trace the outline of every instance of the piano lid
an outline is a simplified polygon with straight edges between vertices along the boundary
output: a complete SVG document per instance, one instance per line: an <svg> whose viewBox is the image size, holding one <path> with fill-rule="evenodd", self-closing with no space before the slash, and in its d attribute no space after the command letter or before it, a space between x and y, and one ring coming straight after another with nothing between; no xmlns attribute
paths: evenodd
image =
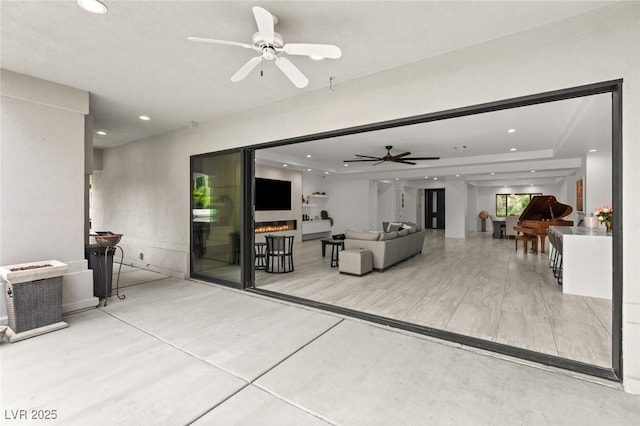
<svg viewBox="0 0 640 426"><path fill-rule="evenodd" d="M529 220L538 221L560 219L569 215L573 210L571 206L559 203L553 195L541 195L537 196L533 196L530 202L521 214L518 221Z"/></svg>

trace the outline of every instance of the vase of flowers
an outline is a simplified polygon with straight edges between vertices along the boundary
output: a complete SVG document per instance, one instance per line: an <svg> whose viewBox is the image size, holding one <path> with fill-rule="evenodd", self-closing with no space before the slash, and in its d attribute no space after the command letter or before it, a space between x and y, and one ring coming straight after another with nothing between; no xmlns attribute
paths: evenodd
<svg viewBox="0 0 640 426"><path fill-rule="evenodd" d="M605 224L607 234L612 232L612 207L609 205L605 205L595 209L595 214L599 221L599 222Z"/></svg>

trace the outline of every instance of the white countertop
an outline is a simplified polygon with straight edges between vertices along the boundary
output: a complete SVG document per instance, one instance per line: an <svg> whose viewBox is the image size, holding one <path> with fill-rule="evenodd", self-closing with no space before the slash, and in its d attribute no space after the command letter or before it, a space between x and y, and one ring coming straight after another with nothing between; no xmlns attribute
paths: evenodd
<svg viewBox="0 0 640 426"><path fill-rule="evenodd" d="M605 230L599 228L595 229L583 227L567 226L554 226L549 229L563 236L565 235L584 236L610 237L611 237L611 234L607 234Z"/></svg>

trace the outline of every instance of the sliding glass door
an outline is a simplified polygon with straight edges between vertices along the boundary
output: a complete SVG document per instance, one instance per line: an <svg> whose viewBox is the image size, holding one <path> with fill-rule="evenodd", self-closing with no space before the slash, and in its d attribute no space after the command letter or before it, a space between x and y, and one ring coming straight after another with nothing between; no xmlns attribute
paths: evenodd
<svg viewBox="0 0 640 426"><path fill-rule="evenodd" d="M241 281L241 207L242 201L241 151L204 154L191 157L191 276L242 288Z"/></svg>

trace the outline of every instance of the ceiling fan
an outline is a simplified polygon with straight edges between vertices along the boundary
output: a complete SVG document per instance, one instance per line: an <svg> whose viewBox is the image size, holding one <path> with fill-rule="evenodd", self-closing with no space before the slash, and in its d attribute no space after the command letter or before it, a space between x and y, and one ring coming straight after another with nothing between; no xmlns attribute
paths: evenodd
<svg viewBox="0 0 640 426"><path fill-rule="evenodd" d="M336 45L292 43L285 44L282 36L274 31L278 19L264 8L256 6L252 9L259 31L253 34L251 44L238 42L197 37L186 37L191 41L236 46L257 51L260 55L252 58L231 77L231 82L237 82L242 80L264 60L275 60L275 64L296 87L303 88L307 86L309 81L303 73L288 59L280 54L284 53L291 55L303 55L317 60L327 58L336 59L341 57L342 53Z"/></svg>
<svg viewBox="0 0 640 426"><path fill-rule="evenodd" d="M387 154L382 157L371 156L354 154L359 159L348 160L344 160L345 163L356 162L375 162L374 166L381 163L386 162L393 162L412 165L417 164L413 161L426 160L437 160L441 157L406 157L412 153L410 152L406 152L396 155L392 155L390 151L394 146L389 145L384 147L387 149ZM411 159L412 161L406 161Z"/></svg>

